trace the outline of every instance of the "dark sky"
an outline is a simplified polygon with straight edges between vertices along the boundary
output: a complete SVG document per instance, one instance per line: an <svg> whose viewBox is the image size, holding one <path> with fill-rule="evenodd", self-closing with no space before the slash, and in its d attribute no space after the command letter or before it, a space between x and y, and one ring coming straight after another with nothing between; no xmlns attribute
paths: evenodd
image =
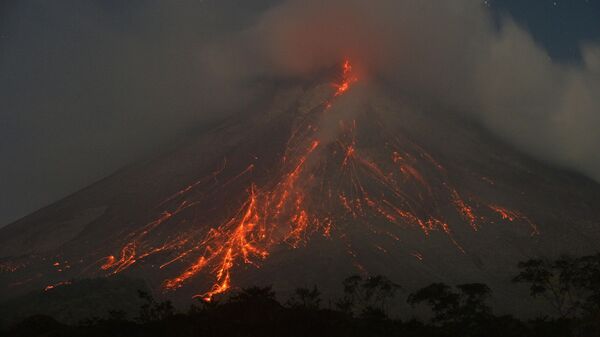
<svg viewBox="0 0 600 337"><path fill-rule="evenodd" d="M489 0L485 2L498 13L508 13L520 23L527 27L533 35L554 57L573 62L577 62L580 57L579 44L583 41L597 41L600 37L600 1L596 0Z"/></svg>
<svg viewBox="0 0 600 337"><path fill-rule="evenodd" d="M0 226L7 224L73 192L150 152L166 140L174 138L190 125L205 122L208 117L195 114L198 104L207 105L213 89L204 89L201 79L209 77L200 70L185 68L195 59L194 46L226 38L228 32L244 26L273 1L192 1L188 2L116 1L1 1L0 7ZM537 42L547 49L551 57L561 62L576 64L581 62L580 44L586 42L600 41L600 0L484 0L499 18L508 15L527 28ZM170 114L184 115L180 122L167 118ZM157 70L149 75L145 69ZM149 139L148 134L157 135Z"/></svg>

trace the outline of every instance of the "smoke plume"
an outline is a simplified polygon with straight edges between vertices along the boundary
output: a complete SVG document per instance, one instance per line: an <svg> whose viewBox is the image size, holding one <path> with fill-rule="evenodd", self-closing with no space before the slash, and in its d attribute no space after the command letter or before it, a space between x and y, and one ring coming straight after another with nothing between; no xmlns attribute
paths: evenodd
<svg viewBox="0 0 600 337"><path fill-rule="evenodd" d="M403 95L430 100L451 111L459 111L474 118L494 133L527 153L565 168L576 170L600 181L600 158L597 154L600 138L600 47L592 44L582 46L583 63L575 65L566 65L553 60L543 48L537 44L529 33L507 17L495 21L488 9L478 2L466 0L447 2L381 0L377 1L346 0L330 1L301 1L291 0L269 11L248 34L251 41L247 44L259 49L252 54L260 55L273 72L280 75L307 76L348 56L370 77L384 80L398 87Z"/></svg>

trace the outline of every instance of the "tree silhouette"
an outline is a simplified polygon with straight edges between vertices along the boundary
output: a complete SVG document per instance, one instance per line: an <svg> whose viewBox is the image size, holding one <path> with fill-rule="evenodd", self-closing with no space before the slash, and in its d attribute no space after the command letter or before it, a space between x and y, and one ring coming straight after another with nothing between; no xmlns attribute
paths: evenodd
<svg viewBox="0 0 600 337"><path fill-rule="evenodd" d="M347 278L343 281L343 286L344 296L336 303L338 308L342 311L351 314L358 313L362 316L367 317L386 317L389 304L393 299L400 286L391 281L385 277L380 275L369 277L365 279L358 275L354 275Z"/></svg>
<svg viewBox="0 0 600 337"><path fill-rule="evenodd" d="M407 301L413 307L420 303L426 302L431 308L434 315L432 321L435 322L445 322L454 319L458 310L459 304L459 295L452 291L451 287L443 283L433 283L409 295Z"/></svg>
<svg viewBox="0 0 600 337"><path fill-rule="evenodd" d="M542 259L532 259L518 263L519 274L513 278L513 282L529 284L530 296L535 297L543 297L553 306L559 316L564 318L574 316L582 310L586 305L594 307L595 299L598 293L596 286L598 285L595 280L599 273L596 259L592 257L573 258L568 256L563 256L553 261Z"/></svg>
<svg viewBox="0 0 600 337"><path fill-rule="evenodd" d="M491 314L491 308L485 303L491 296L492 291L487 285L479 283L470 283L468 284L463 284L455 286L461 291L459 310L460 319L464 321L470 321L486 317Z"/></svg>
<svg viewBox="0 0 600 337"><path fill-rule="evenodd" d="M152 295L144 291L138 290L138 295L144 302L140 308L139 316L137 320L142 323L145 323L153 321L160 321L165 319L174 315L175 311L174 307L170 301L158 302L152 297Z"/></svg>
<svg viewBox="0 0 600 337"><path fill-rule="evenodd" d="M315 284L312 289L304 288L297 288L294 295L288 300L288 306L294 308L298 308L310 310L315 310L319 309L321 298L320 299L321 294Z"/></svg>
<svg viewBox="0 0 600 337"><path fill-rule="evenodd" d="M584 292L583 307L586 311L593 313L598 313L600 310L600 253L588 256L584 256L577 259L577 263L578 269L573 281L576 286Z"/></svg>
<svg viewBox="0 0 600 337"><path fill-rule="evenodd" d="M430 307L434 315L432 321L436 323L447 324L452 324L459 323L463 325L484 321L491 316L491 308L485 303L491 295L491 290L487 285L479 283L460 284L456 286L457 292L447 285L443 283L433 283L409 295L407 301L412 307L424 302Z"/></svg>
<svg viewBox="0 0 600 337"><path fill-rule="evenodd" d="M272 286L261 287L257 286L252 287L244 288L240 291L234 295L229 298L229 303L248 303L255 304L262 303L271 302L275 301L275 293L272 288Z"/></svg>

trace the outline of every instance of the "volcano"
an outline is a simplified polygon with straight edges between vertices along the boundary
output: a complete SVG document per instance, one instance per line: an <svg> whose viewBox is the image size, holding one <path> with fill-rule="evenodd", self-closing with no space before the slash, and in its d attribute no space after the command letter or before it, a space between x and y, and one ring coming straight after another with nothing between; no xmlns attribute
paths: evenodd
<svg viewBox="0 0 600 337"><path fill-rule="evenodd" d="M434 103L404 99L402 93L372 87L347 59L323 79L296 84L281 84L268 101L248 108L249 112L237 114L168 153L134 164L54 204L36 212L0 230L0 297L5 298L36 289L51 291L76 279L124 274L145 279L155 292L178 298L200 298L209 301L232 290L254 284L271 284L282 295L298 286L317 284L326 292L335 293L342 279L353 274L382 274L409 289L433 282L485 282L495 291L498 304L508 309L521 299L510 284L517 262L530 257L592 252L600 238L600 186L587 178L540 163L486 133L481 127L456 113L441 110Z"/></svg>

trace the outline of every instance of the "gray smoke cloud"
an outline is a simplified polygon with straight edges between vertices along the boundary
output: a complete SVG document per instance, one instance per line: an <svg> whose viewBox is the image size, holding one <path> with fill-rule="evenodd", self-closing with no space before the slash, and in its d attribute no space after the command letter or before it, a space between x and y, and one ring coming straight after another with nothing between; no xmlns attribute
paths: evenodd
<svg viewBox="0 0 600 337"><path fill-rule="evenodd" d="M273 78L309 78L349 57L362 78L381 80L396 86L403 95L423 98L476 119L491 131L531 155L600 180L600 159L596 149L600 144L600 46L592 44L582 46L583 63L566 65L552 60L527 31L507 17L497 21L479 1L365 0L338 0L180 1L176 4L157 1L53 1L9 2L0 13L0 101L3 105L0 132L1 174L0 223L8 222L112 172L199 125L239 111L269 91L259 84Z"/></svg>
<svg viewBox="0 0 600 337"><path fill-rule="evenodd" d="M600 48L598 44L582 45L583 63L568 65L552 60L547 51L536 43L530 33L507 17L495 21L490 11L479 2L466 0L453 1L381 0L376 1L346 0L322 1L292 0L267 12L249 34L250 44L258 48L253 54L262 56L273 72L295 76L307 76L348 56L368 76L383 79L399 87L403 94L427 99L453 111L459 111L474 118L497 135L537 158L580 172L600 181L600 87Z"/></svg>

